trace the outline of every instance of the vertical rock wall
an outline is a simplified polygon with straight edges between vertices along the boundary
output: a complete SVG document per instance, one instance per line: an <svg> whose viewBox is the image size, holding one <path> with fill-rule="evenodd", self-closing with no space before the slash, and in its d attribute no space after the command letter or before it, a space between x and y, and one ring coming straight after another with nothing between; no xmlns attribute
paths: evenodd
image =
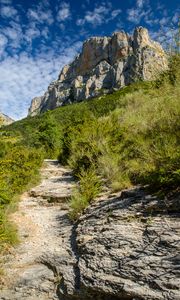
<svg viewBox="0 0 180 300"><path fill-rule="evenodd" d="M35 115L44 111L75 102L77 102L94 97L106 92L110 92L115 89L119 89L137 80L152 80L157 77L158 74L168 68L168 64L166 56L160 44L151 40L148 33L147 29L139 27L134 30L133 36L130 36L123 31L114 33L112 37L93 37L84 42L82 51L70 65L64 66L57 80L50 84L46 93L41 97L37 97L33 99L29 112L30 115Z"/></svg>

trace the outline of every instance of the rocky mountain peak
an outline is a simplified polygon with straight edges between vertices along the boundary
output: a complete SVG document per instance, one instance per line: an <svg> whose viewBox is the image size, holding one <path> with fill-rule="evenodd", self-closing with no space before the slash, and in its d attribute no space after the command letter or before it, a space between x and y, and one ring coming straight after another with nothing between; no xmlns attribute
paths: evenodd
<svg viewBox="0 0 180 300"><path fill-rule="evenodd" d="M14 122L15 121L6 115L0 112L0 127L3 125L8 125Z"/></svg>
<svg viewBox="0 0 180 300"><path fill-rule="evenodd" d="M160 44L151 40L147 29L142 27L138 27L134 30L133 37L123 31L114 33L111 37L94 37L90 38L84 42L81 53L77 56L73 62L68 65L64 66L57 80L51 83L43 96L34 98L32 101L29 111L29 115L35 115L44 111L75 102L77 102L97 96L103 93L107 93L139 80L152 80L157 77L158 74L168 68L168 64L166 56Z"/></svg>

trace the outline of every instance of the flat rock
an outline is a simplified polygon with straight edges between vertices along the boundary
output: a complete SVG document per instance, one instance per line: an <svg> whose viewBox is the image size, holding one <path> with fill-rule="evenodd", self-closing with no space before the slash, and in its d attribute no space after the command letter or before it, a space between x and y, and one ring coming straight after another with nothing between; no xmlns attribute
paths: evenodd
<svg viewBox="0 0 180 300"><path fill-rule="evenodd" d="M164 201L148 194L141 188L136 188L124 192L116 197L110 199L98 202L87 209L85 214L81 217L74 230L74 250L77 260L76 269L72 278L71 287L69 287L70 275L68 278L68 289L71 290L72 300L75 295L80 299L103 299L108 300L113 299L134 300L132 299L156 300L167 299L178 300L180 293L180 282L178 278L179 266L179 235L180 231L179 224L179 215L177 210L172 210L172 204L178 200L176 198L170 199L168 206ZM66 270L72 270L72 265L66 264L66 268L62 274L63 278L64 294L69 298L66 288ZM79 283L77 285L73 287L73 282ZM148 207L152 207L151 211Z"/></svg>

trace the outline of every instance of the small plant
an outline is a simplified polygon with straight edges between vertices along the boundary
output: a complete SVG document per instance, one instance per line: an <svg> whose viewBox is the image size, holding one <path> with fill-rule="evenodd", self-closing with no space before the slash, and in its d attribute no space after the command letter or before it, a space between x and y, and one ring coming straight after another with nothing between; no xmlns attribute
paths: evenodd
<svg viewBox="0 0 180 300"><path fill-rule="evenodd" d="M70 210L69 215L70 219L74 221L78 219L78 218L82 213L84 210L88 205L89 204L86 197L81 194L77 189L72 196L71 198L70 205Z"/></svg>
<svg viewBox="0 0 180 300"><path fill-rule="evenodd" d="M100 192L101 190L101 182L94 169L90 169L86 171L82 170L80 175L79 176L79 185L77 189L76 188L74 192L70 202L70 206L71 210L69 215L72 220L76 220L81 214L84 210L95 198Z"/></svg>

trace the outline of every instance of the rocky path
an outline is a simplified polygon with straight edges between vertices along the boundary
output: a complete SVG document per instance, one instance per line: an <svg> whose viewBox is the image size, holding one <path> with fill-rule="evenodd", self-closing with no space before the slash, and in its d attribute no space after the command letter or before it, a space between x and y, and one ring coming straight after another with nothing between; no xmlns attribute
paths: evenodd
<svg viewBox="0 0 180 300"><path fill-rule="evenodd" d="M178 193L168 198L160 199L155 195L151 195L145 187L138 186L115 194L104 193L90 205L75 224L71 224L68 217L67 200L70 196L74 184L71 172L58 165L57 161L46 161L42 171L42 183L23 195L17 212L12 216L14 221L18 226L21 243L16 248L5 265L6 276L4 286L0 294L0 300L116 300L179 300L180 290L179 245L180 247L179 208L180 199Z"/></svg>
<svg viewBox="0 0 180 300"><path fill-rule="evenodd" d="M70 251L65 244L63 236L63 230L66 230L66 235L68 238L68 229L70 234L72 227L67 217L67 201L71 194L73 184L73 180L71 172L58 165L58 161L46 160L42 169L42 181L38 186L23 194L18 211L12 215L12 219L18 227L20 239L20 243L13 251L5 265L5 274L4 285L0 293L0 300L16 300L25 299L32 300L59 299L56 291L60 278L57 270L55 266L49 263L50 258L70 255ZM63 221L63 228L61 231L61 224Z"/></svg>

